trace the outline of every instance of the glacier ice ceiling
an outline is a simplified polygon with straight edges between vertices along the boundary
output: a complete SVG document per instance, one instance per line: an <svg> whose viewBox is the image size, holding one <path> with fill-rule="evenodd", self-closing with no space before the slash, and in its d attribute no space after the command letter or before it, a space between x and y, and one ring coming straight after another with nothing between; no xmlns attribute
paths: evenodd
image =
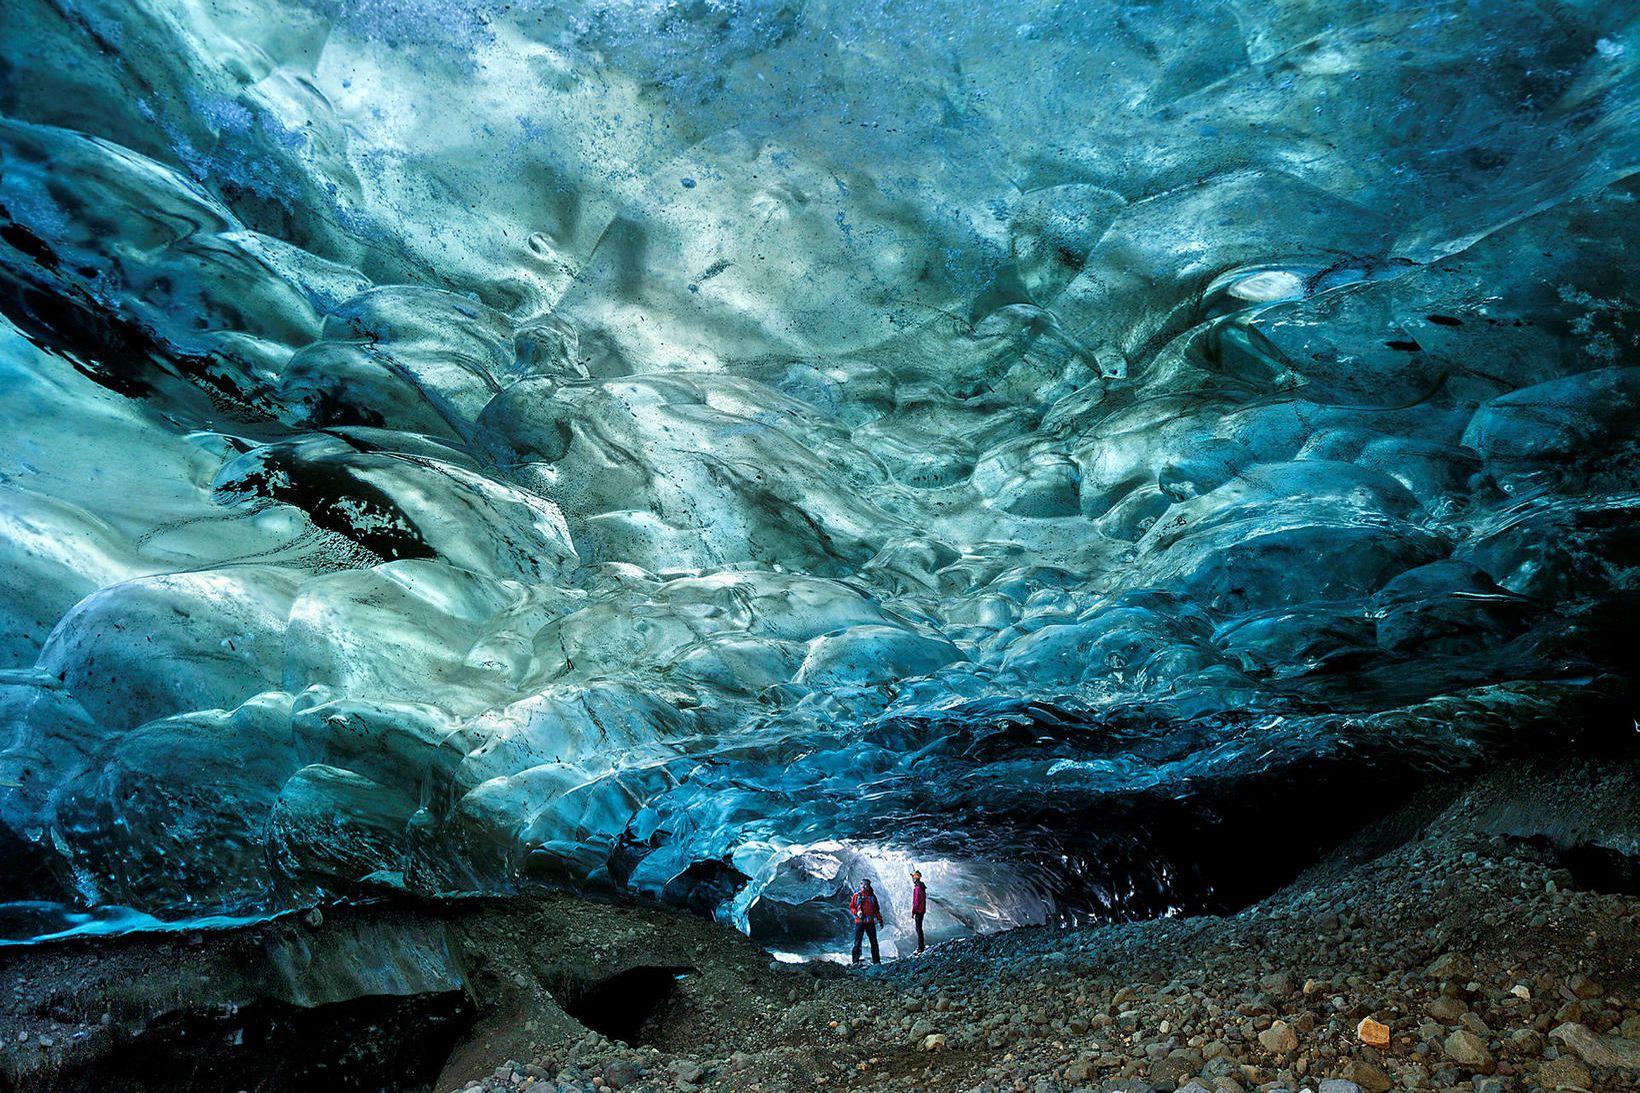
<svg viewBox="0 0 1640 1093"><path fill-rule="evenodd" d="M652 895L732 920L779 946L822 935L838 884L926 862L941 916L972 930L1064 913L1131 914L1208 904L1273 849L1224 865L1272 817L1306 830L1427 772L1626 729L1639 541L1640 7L1629 3L1160 0L1151 3L412 0L13 0L0 54L0 835L8 936L26 938L81 922L202 921L398 891L435 896L553 886Z"/></svg>

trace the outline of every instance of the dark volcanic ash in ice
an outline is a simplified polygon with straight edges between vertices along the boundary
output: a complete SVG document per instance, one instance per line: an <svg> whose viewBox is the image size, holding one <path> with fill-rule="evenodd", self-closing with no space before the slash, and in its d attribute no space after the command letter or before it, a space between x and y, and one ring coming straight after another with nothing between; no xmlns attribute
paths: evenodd
<svg viewBox="0 0 1640 1093"><path fill-rule="evenodd" d="M93 922L197 921L389 892L503 892L542 883L649 894L718 914L794 950L839 928L841 887L876 874L891 902L910 863L928 872L942 929L986 929L1055 914L1127 915L1232 903L1421 774L1627 725L1624 646L1637 604L1639 14L1631 4L1181 3L435 3L359 0L215 5L18 0L0 48L0 492L0 840L11 937ZM1275 817L1288 844L1232 858Z"/></svg>

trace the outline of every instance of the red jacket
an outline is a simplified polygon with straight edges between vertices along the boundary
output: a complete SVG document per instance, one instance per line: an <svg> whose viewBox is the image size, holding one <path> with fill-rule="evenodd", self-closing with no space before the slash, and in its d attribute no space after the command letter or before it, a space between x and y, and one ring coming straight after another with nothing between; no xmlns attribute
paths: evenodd
<svg viewBox="0 0 1640 1093"><path fill-rule="evenodd" d="M921 880L914 882L911 905L912 914L922 914L926 912L926 886Z"/></svg>
<svg viewBox="0 0 1640 1093"><path fill-rule="evenodd" d="M849 907L856 924L870 923L874 920L880 924L884 922L878 901L873 891L867 889L862 886L852 896Z"/></svg>

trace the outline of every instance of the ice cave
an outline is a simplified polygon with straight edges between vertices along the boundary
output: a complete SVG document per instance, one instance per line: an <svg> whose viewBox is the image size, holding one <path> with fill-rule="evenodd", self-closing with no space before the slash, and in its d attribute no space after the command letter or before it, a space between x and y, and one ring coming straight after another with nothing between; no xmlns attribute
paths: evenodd
<svg viewBox="0 0 1640 1093"><path fill-rule="evenodd" d="M1582 810L1633 801L1637 729L1634 672L1640 572L1640 3L1603 0L6 0L0 30L0 953L0 1089L108 1088L108 1058L162 1060L157 1001L104 1004L112 985L40 987L47 961L144 959L151 979L251 937L316 940L383 914L420 916L328 951L324 984L235 1000L288 1035L321 1006L369 1005L368 1030L467 1028L480 1001L472 960L427 972L445 916L526 904L577 923L657 915L659 936L721 938L822 992L833 987L861 880L883 893L885 956L914 968L907 870L928 876L933 954L1194 922L1261 922L1260 902L1437 786L1485 784L1513 860L1565 871L1598 907L1640 893L1640 823ZM1418 1041L1452 1066L1395 1089L1548 1090L1563 1061L1606 1090L1640 1089L1640 1070L1596 1061L1565 1033L1516 1066L1497 1024ZM711 977L708 957L682 950L540 987L587 1029L624 1007L622 1036ZM1571 1022L1640 1069L1640 1007L1612 971ZM738 1088L721 1028L693 1070L599 1071L600 1088ZM303 1072L301 1088L421 1088L491 1072L474 1039L477 1068ZM124 1071L135 1089L298 1088L216 1056L208 1069ZM1235 1088L1313 1088L1340 1059L1299 1047ZM1042 1088L904 1071L883 1089ZM583 1088L509 1062L507 1088ZM1458 1035L1482 1041L1494 1069L1459 1058ZM1565 778L1535 797L1523 769ZM400 1011L400 998L439 998L437 1013Z"/></svg>

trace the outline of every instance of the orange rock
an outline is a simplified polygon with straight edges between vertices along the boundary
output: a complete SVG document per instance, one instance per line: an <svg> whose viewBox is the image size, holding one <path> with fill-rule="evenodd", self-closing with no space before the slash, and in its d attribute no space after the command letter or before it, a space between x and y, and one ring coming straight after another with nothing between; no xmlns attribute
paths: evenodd
<svg viewBox="0 0 1640 1093"><path fill-rule="evenodd" d="M1357 1030L1358 1037L1362 1043L1375 1047L1387 1047L1390 1042L1391 1034L1388 1026L1375 1020L1370 1017L1362 1018Z"/></svg>

